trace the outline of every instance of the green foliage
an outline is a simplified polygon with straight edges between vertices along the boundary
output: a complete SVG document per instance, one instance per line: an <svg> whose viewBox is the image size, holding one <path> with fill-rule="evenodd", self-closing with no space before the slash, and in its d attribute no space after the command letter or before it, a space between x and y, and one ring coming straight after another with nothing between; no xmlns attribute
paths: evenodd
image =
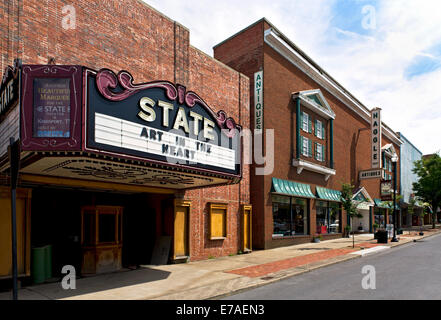
<svg viewBox="0 0 441 320"><path fill-rule="evenodd" d="M433 212L435 212L441 203L441 158L439 154L434 154L433 156L423 159L414 162L414 167L413 171L419 178L418 182L413 183L413 189L417 197L425 202L429 203ZM435 226L436 214L433 214L433 226Z"/></svg>
<svg viewBox="0 0 441 320"><path fill-rule="evenodd" d="M396 194L396 207L399 208L399 205L402 198L403 200L403 196L399 194ZM389 208L393 208L394 207L394 203L392 199L391 201L384 201L384 202ZM393 198L393 193L392 196Z"/></svg>
<svg viewBox="0 0 441 320"><path fill-rule="evenodd" d="M342 205L348 216L352 218L356 217L360 218L363 216L357 212L356 205L352 199L353 197L353 192L354 186L349 183L344 183L342 184L341 195L341 199Z"/></svg>

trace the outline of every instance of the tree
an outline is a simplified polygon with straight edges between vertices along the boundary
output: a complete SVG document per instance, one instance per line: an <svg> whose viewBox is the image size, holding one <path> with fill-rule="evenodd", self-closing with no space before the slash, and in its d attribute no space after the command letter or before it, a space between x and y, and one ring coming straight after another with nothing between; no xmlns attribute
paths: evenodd
<svg viewBox="0 0 441 320"><path fill-rule="evenodd" d="M396 199L395 206L394 208L394 203L393 198L391 201L387 201L383 202L392 210L393 220L397 219L397 221L395 221L395 226L399 227L400 224L398 223L399 221L399 215L398 213L396 218L394 210L396 208L398 212L400 207L400 202L403 198L403 196L397 193L395 196ZM392 194L392 199L393 197L393 192Z"/></svg>
<svg viewBox="0 0 441 320"><path fill-rule="evenodd" d="M352 199L353 197L353 192L354 186L349 183L342 183L341 198L342 205L347 214L350 218L351 223L350 221L351 226L353 226L353 218L355 217L360 218L363 216L357 211L356 204ZM352 229L353 247L354 248L355 247L355 243L354 232Z"/></svg>
<svg viewBox="0 0 441 320"><path fill-rule="evenodd" d="M413 173L417 174L419 179L418 182L413 183L413 189L416 196L431 205L432 213L432 228L435 228L436 220L436 213L438 208L441 203L441 158L439 154L435 154L430 157L424 158L414 162L414 166Z"/></svg>

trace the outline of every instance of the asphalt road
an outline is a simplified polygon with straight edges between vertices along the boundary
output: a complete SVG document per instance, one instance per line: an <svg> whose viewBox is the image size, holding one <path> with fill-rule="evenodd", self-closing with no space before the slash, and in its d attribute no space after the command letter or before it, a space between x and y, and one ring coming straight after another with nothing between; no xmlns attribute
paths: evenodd
<svg viewBox="0 0 441 320"><path fill-rule="evenodd" d="M235 295L227 297L224 300L292 300L303 299L307 300L320 299L328 300L375 299L405 299L420 300L441 299L441 235L436 235L422 240L386 250L378 253L336 264L289 278ZM362 272L362 268L367 265L375 266L375 289L363 289L362 280L367 274ZM368 273L372 277L372 272Z"/></svg>

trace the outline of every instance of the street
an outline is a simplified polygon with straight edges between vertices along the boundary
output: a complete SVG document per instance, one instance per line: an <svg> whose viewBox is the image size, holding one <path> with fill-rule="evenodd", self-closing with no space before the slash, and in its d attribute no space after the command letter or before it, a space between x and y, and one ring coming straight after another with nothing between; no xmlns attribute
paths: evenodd
<svg viewBox="0 0 441 320"><path fill-rule="evenodd" d="M417 242L397 247L375 254L322 268L232 296L226 297L226 300L235 299L246 300L261 299L265 300L326 299L405 299L441 299L441 235L436 235ZM368 275L362 273L362 268L367 265L375 266L376 280L375 285L377 289L362 289L362 279Z"/></svg>

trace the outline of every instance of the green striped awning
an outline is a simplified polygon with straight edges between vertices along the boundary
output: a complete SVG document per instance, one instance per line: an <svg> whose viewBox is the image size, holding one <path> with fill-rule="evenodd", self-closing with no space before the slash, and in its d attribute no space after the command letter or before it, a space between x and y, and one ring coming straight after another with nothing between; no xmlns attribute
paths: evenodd
<svg viewBox="0 0 441 320"><path fill-rule="evenodd" d="M388 203L384 202L379 199L374 199L375 205L376 206L382 208L387 208L387 209L391 208Z"/></svg>
<svg viewBox="0 0 441 320"><path fill-rule="evenodd" d="M320 187L316 187L316 191L318 196L318 198L325 200L334 201L340 202L341 201L340 196L341 196L341 192L337 190L329 189Z"/></svg>
<svg viewBox="0 0 441 320"><path fill-rule="evenodd" d="M272 187L271 192L275 193L284 194L291 196L294 196L308 198L315 198L314 194L311 191L310 185L306 184L299 183L291 181L274 178L272 178Z"/></svg>

